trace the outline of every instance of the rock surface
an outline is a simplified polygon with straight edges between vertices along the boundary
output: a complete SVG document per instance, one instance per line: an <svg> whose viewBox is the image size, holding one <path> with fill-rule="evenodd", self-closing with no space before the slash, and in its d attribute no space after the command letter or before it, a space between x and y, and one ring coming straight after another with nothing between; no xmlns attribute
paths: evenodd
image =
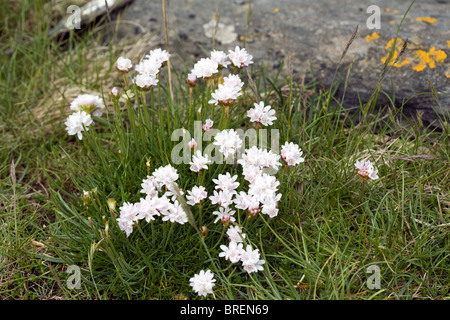
<svg viewBox="0 0 450 320"><path fill-rule="evenodd" d="M171 52L183 59L189 68L196 60L207 55L213 46L211 19L219 24L214 43L216 49L227 51L238 45L253 55L256 63L263 61L269 68L278 69L282 60L285 59L284 73L288 71L287 62L291 65L294 75L310 74L311 66L318 81L326 86L330 85L337 64L355 28L359 26L357 35L343 60L344 66L355 60L345 96L346 106L359 106L358 100L367 101L378 81L383 67L383 62L389 51L399 25L410 4L411 0L398 0L394 2L386 0L370 1L351 0L329 1L288 0L277 2L266 0L249 1L232 0L166 0ZM405 107L410 114L416 116L418 110L426 124L433 123L439 125L434 110L450 119L450 34L449 30L450 0L415 1L399 32L396 54L400 52L403 42L409 39L409 47L385 78L382 89L389 94L395 93L395 106L400 106L403 101L418 93L431 92L430 81L439 95L439 105L431 94L420 95L409 100ZM123 15L120 36L154 33L161 39L159 45L164 46L162 10L161 1L134 0ZM369 29L367 24L374 12L366 10L375 2L380 9L380 29ZM381 103L388 103L388 99L382 94Z"/></svg>

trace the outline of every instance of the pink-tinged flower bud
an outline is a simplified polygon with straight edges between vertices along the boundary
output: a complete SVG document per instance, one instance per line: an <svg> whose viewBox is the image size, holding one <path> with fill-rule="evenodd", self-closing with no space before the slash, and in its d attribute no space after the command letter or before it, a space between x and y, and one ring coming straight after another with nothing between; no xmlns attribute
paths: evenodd
<svg viewBox="0 0 450 320"><path fill-rule="evenodd" d="M204 125L202 125L202 129L205 133L206 132L210 131L212 127L214 122L210 119L208 119L206 120Z"/></svg>
<svg viewBox="0 0 450 320"><path fill-rule="evenodd" d="M113 87L111 90L111 95L115 97L117 97L119 93L119 91L117 87Z"/></svg>
<svg viewBox="0 0 450 320"><path fill-rule="evenodd" d="M259 212L260 214L260 208L258 207L249 207L248 209L249 215L249 217L255 217Z"/></svg>
<svg viewBox="0 0 450 320"><path fill-rule="evenodd" d="M196 83L197 83L197 79L196 75L192 74L194 73L189 73L186 79L185 80L188 86L191 88L195 87Z"/></svg>
<svg viewBox="0 0 450 320"><path fill-rule="evenodd" d="M223 216L221 220L222 223L225 228L228 226L231 218L231 216L227 214L223 215Z"/></svg>
<svg viewBox="0 0 450 320"><path fill-rule="evenodd" d="M191 150L195 150L193 149L197 147L197 141L196 143L195 139L192 139L192 140L188 142L188 145Z"/></svg>

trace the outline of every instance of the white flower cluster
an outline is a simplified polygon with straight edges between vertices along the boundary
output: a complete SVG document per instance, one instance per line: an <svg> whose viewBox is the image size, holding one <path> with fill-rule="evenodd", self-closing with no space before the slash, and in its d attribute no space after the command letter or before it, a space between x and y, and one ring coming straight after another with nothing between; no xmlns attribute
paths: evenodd
<svg viewBox="0 0 450 320"><path fill-rule="evenodd" d="M165 66L171 55L165 50L158 48L157 49L151 50L150 54L146 55L144 59L140 63L135 66L135 70L139 73L134 77L133 81L139 88L143 90L147 90L156 85L159 81L157 75L161 68Z"/></svg>
<svg viewBox="0 0 450 320"><path fill-rule="evenodd" d="M75 99L71 102L70 107L71 110L74 111L66 120L65 125L69 135L77 135L78 139L82 141L82 131L89 131L89 126L94 123L92 116L101 117L102 111L105 107L103 100L98 96L93 95L89 94L81 94Z"/></svg>
<svg viewBox="0 0 450 320"><path fill-rule="evenodd" d="M241 158L237 160L238 170L242 169L244 183L240 184L239 174L228 172L221 173L212 179L214 190L207 190L203 185L195 185L185 194L178 186L177 181L179 177L177 170L169 164L158 168L141 182L141 193L146 195L136 203L125 202L120 209L120 215L117 220L120 228L129 236L133 231L134 226L141 220L152 221L161 216L163 221L183 224L188 222L188 215L178 201L177 196L185 196L187 205L203 207L203 202L208 200L213 207L209 213L214 223L221 223L228 238L228 245L222 244L219 256L233 263L239 262L248 274L262 270L265 263L258 248L254 248L237 222L236 212L242 210L248 213L248 219L261 213L272 219L279 214L278 204L282 196L279 191L280 183L274 175L283 164L292 166L304 161L302 152L298 145L286 142L280 154L254 146L245 149ZM253 63L252 58L245 50L237 47L227 54L222 51L213 50L210 57L201 59L196 63L186 79L187 84L191 90L200 78L211 82L221 70L231 66L235 69L235 74L226 75L213 93L208 103L225 107L233 105L235 101L242 93L243 83L236 71ZM170 56L162 50L155 50L134 68L139 73L135 80L136 85L145 88L152 84L145 84L144 77L155 79L160 69ZM227 160L239 153L245 146L237 131L227 128L215 133L213 144ZM195 139L190 139L188 146L193 151L192 160L189 164L190 171L194 172L203 178L202 172L209 169L212 162L208 155L200 148ZM276 118L274 109L262 101L246 112L251 121L265 126L272 125ZM190 284L195 292L201 296L213 293L212 289L215 284L214 274L209 270L202 270L190 279ZM211 132L214 122L208 118L201 127L204 132ZM117 69L129 69L129 64L124 61L117 61ZM201 230L206 229L205 233L201 232L202 236L206 236L207 230L206 226L202 226Z"/></svg>
<svg viewBox="0 0 450 320"><path fill-rule="evenodd" d="M265 260L260 259L260 254L258 249L253 250L251 245L247 245L245 250L243 247L243 243L239 243L231 241L228 246L222 245L219 247L223 250L219 255L219 257L223 257L228 260L232 263L241 262L244 270L250 273L259 271L264 270L262 266L265 262Z"/></svg>
<svg viewBox="0 0 450 320"><path fill-rule="evenodd" d="M117 219L119 228L127 233L127 237L132 233L134 225L140 220L144 219L148 222L155 220L155 216L162 216L162 220L182 224L189 222L186 213L176 198L176 192L183 194L176 183L179 176L176 169L169 165L158 167L152 174L142 181L141 188L141 192L147 195L140 199L139 202L133 204L126 202L120 208L120 215Z"/></svg>
<svg viewBox="0 0 450 320"><path fill-rule="evenodd" d="M195 86L198 78L204 79L206 80L213 79L215 75L219 73L220 70L226 68L230 65L237 69L245 67L253 63L253 57L247 53L245 49L240 49L237 45L234 51L230 50L227 55L224 51L213 50L209 58L203 58L198 61L186 78L186 82L190 88ZM207 103L216 105L227 106L233 105L235 101L242 93L241 91L244 84L237 74L231 74L223 79L223 83L219 83L218 87L211 95L212 99Z"/></svg>

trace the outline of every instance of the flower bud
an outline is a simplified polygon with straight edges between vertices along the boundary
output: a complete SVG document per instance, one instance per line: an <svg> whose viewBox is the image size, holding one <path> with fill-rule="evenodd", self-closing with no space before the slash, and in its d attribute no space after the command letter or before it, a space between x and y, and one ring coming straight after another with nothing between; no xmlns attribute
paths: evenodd
<svg viewBox="0 0 450 320"><path fill-rule="evenodd" d="M115 216L115 212L114 212L116 205L116 200L112 198L108 198L107 203L111 214Z"/></svg>
<svg viewBox="0 0 450 320"><path fill-rule="evenodd" d="M197 78L194 74L190 73L189 73L187 78L185 80L187 85L191 88L195 87L195 86L197 82Z"/></svg>
<svg viewBox="0 0 450 320"><path fill-rule="evenodd" d="M191 150L194 150L197 146L197 141L196 143L195 139L192 139L192 140L188 142L188 145Z"/></svg>
<svg viewBox="0 0 450 320"><path fill-rule="evenodd" d="M222 223L225 228L228 227L231 217L230 215L227 214L223 215L223 216L221 220Z"/></svg>
<svg viewBox="0 0 450 320"><path fill-rule="evenodd" d="M206 226L202 226L200 229L200 233L203 239L206 238L206 237L208 233L208 228Z"/></svg>

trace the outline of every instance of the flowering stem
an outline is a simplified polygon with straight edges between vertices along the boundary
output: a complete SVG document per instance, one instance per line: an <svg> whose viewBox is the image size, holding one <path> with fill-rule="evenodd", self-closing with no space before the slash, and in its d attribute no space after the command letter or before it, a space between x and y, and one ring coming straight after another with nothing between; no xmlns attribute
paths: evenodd
<svg viewBox="0 0 450 320"><path fill-rule="evenodd" d="M129 87L128 82L128 81L127 77L125 73L122 73L122 75L125 85L125 91L127 91Z"/></svg>
<svg viewBox="0 0 450 320"><path fill-rule="evenodd" d="M364 195L364 192L366 180L363 179L363 182L360 196L359 201L361 203L363 195Z"/></svg>
<svg viewBox="0 0 450 320"><path fill-rule="evenodd" d="M217 245L221 243L222 240L225 233L226 228L227 227L223 226L220 238L219 239L213 247L212 250L214 250L217 246Z"/></svg>

